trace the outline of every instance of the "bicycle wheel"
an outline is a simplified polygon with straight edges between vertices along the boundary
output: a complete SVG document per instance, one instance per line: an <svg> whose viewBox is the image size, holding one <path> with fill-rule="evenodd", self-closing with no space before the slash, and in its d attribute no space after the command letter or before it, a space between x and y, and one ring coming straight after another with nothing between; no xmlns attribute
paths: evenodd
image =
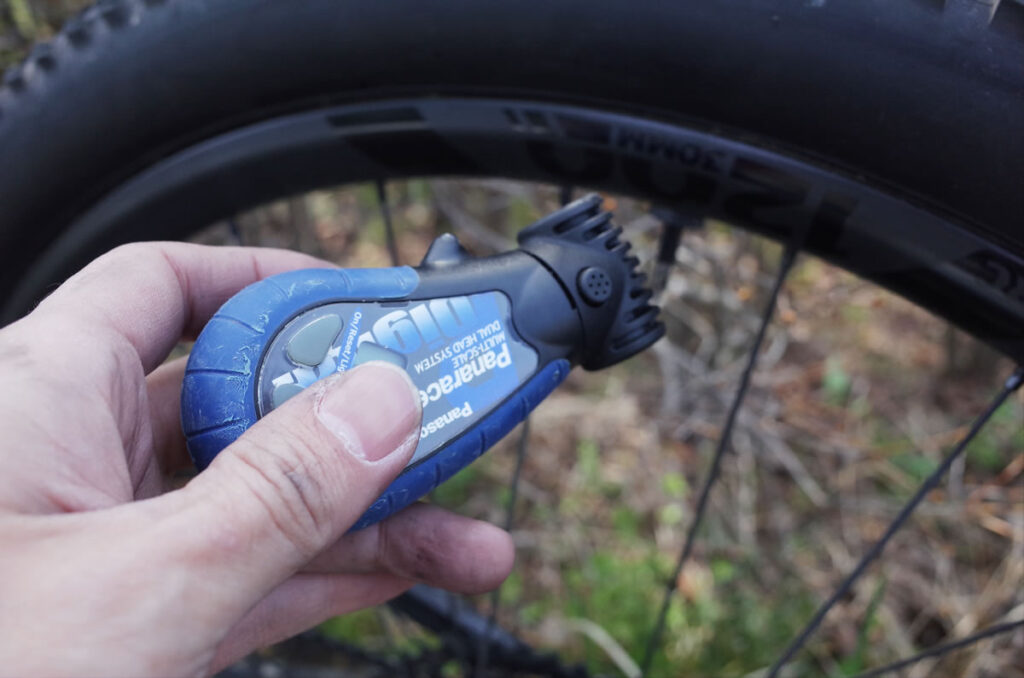
<svg viewBox="0 0 1024 678"><path fill-rule="evenodd" d="M948 318L1020 362L1024 357L1024 197L1014 184L1024 173L1024 48L1021 5L1007 2L987 13L954 1L941 12L926 4L869 2L778 7L759 0L641 8L623 3L531 3L492 7L466 2L427 3L198 1L104 2L86 11L6 77L0 96L0 203L5 209L0 234L6 265L0 276L5 321L24 313L46 289L104 250L130 240L184 237L206 224L270 200L338 183L429 175L499 176L564 185L584 185L652 201L676 211L720 218L824 257Z"/></svg>

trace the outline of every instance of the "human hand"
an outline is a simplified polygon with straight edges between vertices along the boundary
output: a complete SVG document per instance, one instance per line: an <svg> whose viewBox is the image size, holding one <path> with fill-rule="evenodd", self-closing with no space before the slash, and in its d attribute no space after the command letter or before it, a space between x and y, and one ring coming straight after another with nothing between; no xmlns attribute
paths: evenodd
<svg viewBox="0 0 1024 678"><path fill-rule="evenodd" d="M165 476L190 465L179 423L179 396L185 361L161 364L179 339L194 336L219 306L243 286L281 271L327 264L294 252L163 243L127 245L95 261L52 294L30 316L0 331L0 432L0 671L20 676L204 675L215 671L252 650L297 633L329 617L384 602L419 581L469 594L493 588L508 574L514 557L510 537L498 528L420 504L352 535L345 532L408 462L418 437L421 405L410 380L398 368L373 363L319 382L257 423L185 487L164 493Z"/></svg>

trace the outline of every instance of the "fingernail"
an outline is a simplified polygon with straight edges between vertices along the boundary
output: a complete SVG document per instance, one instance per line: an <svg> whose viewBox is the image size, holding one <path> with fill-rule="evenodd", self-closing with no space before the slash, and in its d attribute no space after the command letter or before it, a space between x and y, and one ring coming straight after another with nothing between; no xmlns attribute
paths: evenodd
<svg viewBox="0 0 1024 678"><path fill-rule="evenodd" d="M377 461L397 452L410 453L418 438L421 410L418 391L406 373L398 367L382 362L370 362L345 373L335 380L326 380L326 389L319 399L316 408L316 415L323 426L341 440L352 454L370 461Z"/></svg>

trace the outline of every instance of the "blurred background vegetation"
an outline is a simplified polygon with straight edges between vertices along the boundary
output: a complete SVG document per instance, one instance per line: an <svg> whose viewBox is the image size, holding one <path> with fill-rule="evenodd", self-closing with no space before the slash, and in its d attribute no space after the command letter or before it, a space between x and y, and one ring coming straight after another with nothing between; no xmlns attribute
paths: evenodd
<svg viewBox="0 0 1024 678"><path fill-rule="evenodd" d="M787 282L695 555L679 579L655 676L755 676L768 665L897 512L996 390L1011 366L982 345L901 299L812 257L803 257ZM704 475L780 257L779 245L710 221L685 235L661 302L669 338L645 354L599 374L574 373L534 414L513 533L519 551L516 570L501 591L500 623L527 639L612 676L629 672L617 649L638 660L692 512L695 491ZM833 611L788 675L844 676L1024 615L1024 400L1019 394L1006 404L854 591ZM477 254L510 247L516 231L559 205L556 188L498 181L414 180L389 186L402 261L416 263L435 234L452 230ZM374 186L357 186L293 197L208 228L199 241L300 248L343 265L389 265L383 224ZM502 523L518 432L437 491L431 500L469 515ZM0 0L0 69L24 56L34 41L48 39L82 3L75 0ZM1017 632L906 670L904 676L1024 677L1024 633ZM436 642L382 608L331 621L324 629L387 654ZM643 260L652 260L659 226L642 203L607 199Z"/></svg>
<svg viewBox="0 0 1024 678"><path fill-rule="evenodd" d="M51 38L66 19L89 3L78 0L0 0L0 70L22 59L34 42Z"/></svg>
<svg viewBox="0 0 1024 678"><path fill-rule="evenodd" d="M790 276L733 440L695 556L682 574L668 621L667 642L654 676L755 676L772 661L940 461L1012 368L1009 362L914 305L813 257L803 257ZM661 302L669 338L639 357L600 373L577 372L534 413L513 533L518 549L517 569L501 591L500 623L539 646L552 648L609 675L630 669L611 660L617 646L638 659L691 515L695 491L702 480L782 252L777 244L713 221L685 234ZM872 666L1024 615L1024 485L1024 398L1007 403L860 584L834 611L789 675L851 676ZM499 181L419 180L390 184L389 193L402 262L416 263L436 233L453 230L476 254L508 248L518 230L559 205L557 188ZM374 185L320 192L269 206L207 230L204 241L299 247L345 266L388 266L384 226ZM439 489L430 500L470 515L501 524L519 436L515 434ZM1022 676L1020 633L910 669L904 676ZM431 642L405 622L377 609L331 622L331 632L387 651ZM660 226L640 202L606 198L642 260L652 261Z"/></svg>

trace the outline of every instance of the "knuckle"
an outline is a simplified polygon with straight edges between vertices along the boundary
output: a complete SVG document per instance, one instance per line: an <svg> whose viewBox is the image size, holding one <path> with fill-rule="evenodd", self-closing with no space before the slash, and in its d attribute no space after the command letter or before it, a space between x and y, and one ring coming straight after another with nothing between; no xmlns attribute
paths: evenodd
<svg viewBox="0 0 1024 678"><path fill-rule="evenodd" d="M333 533L329 500L324 481L328 474L322 451L298 434L285 440L280 435L264 441L250 441L237 452L236 458L243 467L242 475L252 495L264 513L269 525L305 557L312 558L328 543Z"/></svg>
<svg viewBox="0 0 1024 678"><path fill-rule="evenodd" d="M98 281L113 277L120 279L132 279L137 287L155 271L161 271L161 262L156 260L160 257L158 245L153 243L129 243L114 248L101 255L65 281L60 289L67 291L85 290ZM45 299L39 308L46 308L53 299L62 299L62 295L54 295Z"/></svg>
<svg viewBox="0 0 1024 678"><path fill-rule="evenodd" d="M111 260L131 260L139 256L146 256L153 250L154 246L150 243L144 243L134 242L119 245L108 252L104 258Z"/></svg>
<svg viewBox="0 0 1024 678"><path fill-rule="evenodd" d="M391 534L393 523L387 520L378 523L376 562L379 566L400 576L420 581L426 581L445 566L445 546L437 540L436 530L426 525L421 525L414 531L412 539L400 539Z"/></svg>
<svg viewBox="0 0 1024 678"><path fill-rule="evenodd" d="M120 271L128 267L133 269L137 267L147 269L151 267L158 256L158 246L152 243L126 243L118 246L96 259L91 266L101 270L109 268Z"/></svg>
<svg viewBox="0 0 1024 678"><path fill-rule="evenodd" d="M151 277L162 280L174 272L168 252L167 244L158 242L134 242L120 245L109 251L94 261L86 270L93 266L95 271L114 271L121 275L126 271L137 271Z"/></svg>

